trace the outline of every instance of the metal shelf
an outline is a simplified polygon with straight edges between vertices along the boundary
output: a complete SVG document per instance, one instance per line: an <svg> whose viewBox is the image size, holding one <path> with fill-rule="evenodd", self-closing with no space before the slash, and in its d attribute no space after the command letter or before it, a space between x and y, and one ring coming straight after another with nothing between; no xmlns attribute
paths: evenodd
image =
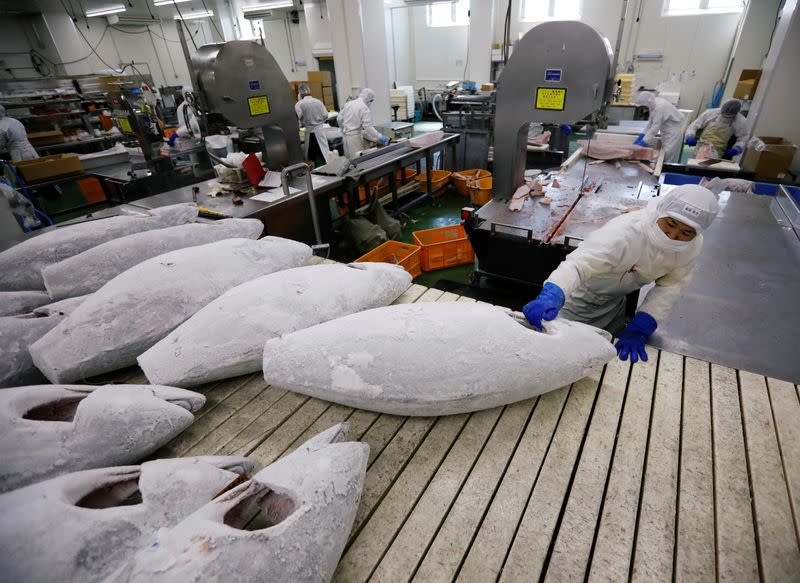
<svg viewBox="0 0 800 583"><path fill-rule="evenodd" d="M15 117L19 120L30 119L40 119L56 117L75 116L87 115L91 116L92 115L101 113L100 110L93 110L89 111L79 110L67 112L59 112L48 114L36 114L26 115Z"/></svg>

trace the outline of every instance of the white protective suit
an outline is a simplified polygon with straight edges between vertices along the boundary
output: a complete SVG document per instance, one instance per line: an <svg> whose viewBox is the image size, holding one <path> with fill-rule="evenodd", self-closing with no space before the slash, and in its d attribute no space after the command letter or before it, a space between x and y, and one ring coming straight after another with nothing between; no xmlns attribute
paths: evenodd
<svg viewBox="0 0 800 583"><path fill-rule="evenodd" d="M687 129L686 134L696 136L699 131L716 123L726 123L721 113L721 108L713 108L705 111L692 122ZM730 124L732 134L736 139L734 146L738 146L744 151L748 132L747 129L747 122L745 117L738 113ZM718 152L718 157L721 157L725 152Z"/></svg>
<svg viewBox="0 0 800 583"><path fill-rule="evenodd" d="M194 139L199 139L201 135L199 123L193 107L190 107L190 103L193 99L193 91L191 87L182 87L182 94L185 100L178 106L176 112L178 123L178 128L176 132L179 138L194 137Z"/></svg>
<svg viewBox="0 0 800 583"><path fill-rule="evenodd" d="M0 104L0 151L8 151L13 161L31 160L40 157L28 140L26 130L23 124L18 120L7 116L5 108Z"/></svg>
<svg viewBox="0 0 800 583"><path fill-rule="evenodd" d="M338 123L343 135L344 156L350 160L360 151L370 147L369 142L380 142L383 137L373 126L369 107L376 97L371 89L365 88L357 99L347 102L341 110L337 118Z"/></svg>
<svg viewBox="0 0 800 583"><path fill-rule="evenodd" d="M716 196L708 189L695 185L684 185L676 188L666 195L652 200L645 209L620 216L610 221L592 234L556 268L547 280L559 286L565 294L566 302L560 314L568 319L584 322L613 332L624 325L625 295L655 282L639 309L649 314L657 321L666 317L673 304L690 280L695 263L703 244L702 231L710 224L718 211ZM698 233L693 240L684 242L669 239L656 223L658 218L670 216L695 228Z"/></svg>
<svg viewBox="0 0 800 583"><path fill-rule="evenodd" d="M303 148L304 156L307 160L311 141L315 136L326 162L328 162L330 150L324 126L328 118L328 111L324 104L319 100L310 95L304 95L295 105L295 110L301 125L305 127L305 138Z"/></svg>
<svg viewBox="0 0 800 583"><path fill-rule="evenodd" d="M656 96L649 92L641 92L634 101L636 105L649 107L649 120L645 130L644 142L651 147L657 143L657 138L660 131L661 146L665 153L664 162L669 163L674 163L678 161L683 140L683 131L684 117L676 107L664 99Z"/></svg>

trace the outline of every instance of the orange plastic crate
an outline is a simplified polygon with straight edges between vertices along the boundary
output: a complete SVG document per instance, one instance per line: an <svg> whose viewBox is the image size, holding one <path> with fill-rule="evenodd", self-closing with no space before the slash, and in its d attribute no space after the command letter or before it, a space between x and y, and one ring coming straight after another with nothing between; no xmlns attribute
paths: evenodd
<svg viewBox="0 0 800 583"><path fill-rule="evenodd" d="M401 266L415 278L421 274L420 265L420 255L421 251L420 247L416 245L389 240L374 249L356 260L356 262L381 262L397 264Z"/></svg>
<svg viewBox="0 0 800 583"><path fill-rule="evenodd" d="M469 186L471 182L484 178L491 177L492 175L489 171L482 169L468 169L454 172L452 176L455 188L458 194L466 197L470 197Z"/></svg>
<svg viewBox="0 0 800 583"><path fill-rule="evenodd" d="M474 259L474 252L463 225L455 225L413 232L413 239L421 248L421 265L424 272L453 267L459 265L472 263Z"/></svg>

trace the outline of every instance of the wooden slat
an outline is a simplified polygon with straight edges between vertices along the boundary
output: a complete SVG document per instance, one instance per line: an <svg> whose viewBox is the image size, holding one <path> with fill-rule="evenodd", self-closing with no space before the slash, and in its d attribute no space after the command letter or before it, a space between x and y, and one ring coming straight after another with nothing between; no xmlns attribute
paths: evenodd
<svg viewBox="0 0 800 583"><path fill-rule="evenodd" d="M680 432L683 368L683 357L662 351L659 361L653 416L648 444L648 449L635 545L633 569L631 575L632 581L646 581L659 582L671 580L673 569L675 522L677 502L677 482L679 466Z"/></svg>
<svg viewBox="0 0 800 583"><path fill-rule="evenodd" d="M417 284L411 284L411 286L392 303L397 304L412 303L416 301L420 296L426 292L428 288Z"/></svg>
<svg viewBox="0 0 800 583"><path fill-rule="evenodd" d="M741 398L749 463L758 540L758 549L763 578L767 581L796 581L800 568L800 551L792 517L786 480L781 462L765 378L745 371L740 372Z"/></svg>
<svg viewBox="0 0 800 583"><path fill-rule="evenodd" d="M460 297L459 295L451 293L452 292L445 292L436 300L440 302L445 302L458 301Z"/></svg>
<svg viewBox="0 0 800 583"><path fill-rule="evenodd" d="M683 406L683 422L681 444L681 461L675 567L676 581L695 582L712 581L716 579L715 555L713 457L711 426L709 364L686 357L685 368Z"/></svg>
<svg viewBox="0 0 800 583"><path fill-rule="evenodd" d="M434 302L438 300L444 293L443 291L434 288L430 288L418 298L415 302Z"/></svg>
<svg viewBox="0 0 800 583"><path fill-rule="evenodd" d="M608 483L589 573L589 581L608 581L616 579L627 579L633 550L635 527L643 474L651 409L659 352L648 348L649 356L648 362L633 366Z"/></svg>
<svg viewBox="0 0 800 583"><path fill-rule="evenodd" d="M717 560L719 581L740 582L745 583L759 580L755 535L751 507L748 474L736 371L719 365L711 365L712 414L714 441L715 497L717 528Z"/></svg>
<svg viewBox="0 0 800 583"><path fill-rule="evenodd" d="M545 581L568 581L583 578L587 568L613 452L617 429L625 397L630 369L630 362L615 359L607 365L573 483L555 542Z"/></svg>
<svg viewBox="0 0 800 583"><path fill-rule="evenodd" d="M295 449L311 438L323 431L339 423L347 422L354 412L352 408L336 404L332 404L329 408L312 423L306 427L302 433L280 454L283 455L287 454ZM361 433L351 427L347 439L349 441L357 441ZM358 436L353 434L358 432Z"/></svg>
<svg viewBox="0 0 800 583"><path fill-rule="evenodd" d="M394 443L393 448L404 446L403 441L409 438L412 442L418 437L417 445L424 437L425 432L432 426L434 418L425 418L420 421L411 421L397 443L392 441L404 425L406 418L397 416L383 414L378 417L361 436L359 440L368 444L370 448L368 463L368 469L378 459L390 443ZM392 464L388 461L383 459L382 466L387 467ZM362 493L362 506L364 502Z"/></svg>
<svg viewBox="0 0 800 583"><path fill-rule="evenodd" d="M500 581L537 580L541 574L564 499L568 493L568 486L583 438L600 379L598 372L573 384L571 393L524 514L500 577Z"/></svg>
<svg viewBox="0 0 800 583"><path fill-rule="evenodd" d="M502 412L502 407L472 413L466 425L400 530L370 578L370 581L392 583L396 581L408 581L429 545L487 441Z"/></svg>
<svg viewBox="0 0 800 583"><path fill-rule="evenodd" d="M768 379L767 381L782 459L790 495L796 531L800 537L800 473L800 406L794 386L788 382L772 379Z"/></svg>
<svg viewBox="0 0 800 583"><path fill-rule="evenodd" d="M334 577L335 581L354 583L367 580L372 570L381 558L408 514L424 491L428 483L467 421L467 415L454 415L439 418L425 440L416 452L407 465L353 541L341 559Z"/></svg>
<svg viewBox="0 0 800 583"><path fill-rule="evenodd" d="M540 397L520 443L505 473L458 574L458 581L476 582L494 581L499 573L531 491L536 481L569 393L569 388L563 388L546 394Z"/></svg>
<svg viewBox="0 0 800 583"><path fill-rule="evenodd" d="M419 567L414 577L415 581L449 581L453 579L460 563L477 531L482 517L520 440L537 400L536 398L507 406L490 438Z"/></svg>
<svg viewBox="0 0 800 583"><path fill-rule="evenodd" d="M477 301L473 298L466 296L460 296L457 301L462 302L475 302Z"/></svg>

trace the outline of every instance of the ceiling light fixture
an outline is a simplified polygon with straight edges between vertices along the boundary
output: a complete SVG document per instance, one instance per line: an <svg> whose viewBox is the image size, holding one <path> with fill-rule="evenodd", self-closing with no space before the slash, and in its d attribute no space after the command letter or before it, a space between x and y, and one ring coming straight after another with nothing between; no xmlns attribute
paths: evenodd
<svg viewBox="0 0 800 583"><path fill-rule="evenodd" d="M153 0L153 5L156 6L168 6L174 4L188 2L192 0Z"/></svg>
<svg viewBox="0 0 800 583"><path fill-rule="evenodd" d="M128 9L123 5L119 4L91 10L86 11L85 15L88 17L96 17L109 15L126 11Z"/></svg>
<svg viewBox="0 0 800 583"><path fill-rule="evenodd" d="M294 2L290 0L278 0L280 1L263 3L245 6L242 8L242 12L246 14L248 13L283 8L287 8L294 7Z"/></svg>
<svg viewBox="0 0 800 583"><path fill-rule="evenodd" d="M174 20L188 20L204 18L210 17L214 16L214 13L211 9L206 11L196 12L193 13L183 14L182 17L179 15L175 15Z"/></svg>

